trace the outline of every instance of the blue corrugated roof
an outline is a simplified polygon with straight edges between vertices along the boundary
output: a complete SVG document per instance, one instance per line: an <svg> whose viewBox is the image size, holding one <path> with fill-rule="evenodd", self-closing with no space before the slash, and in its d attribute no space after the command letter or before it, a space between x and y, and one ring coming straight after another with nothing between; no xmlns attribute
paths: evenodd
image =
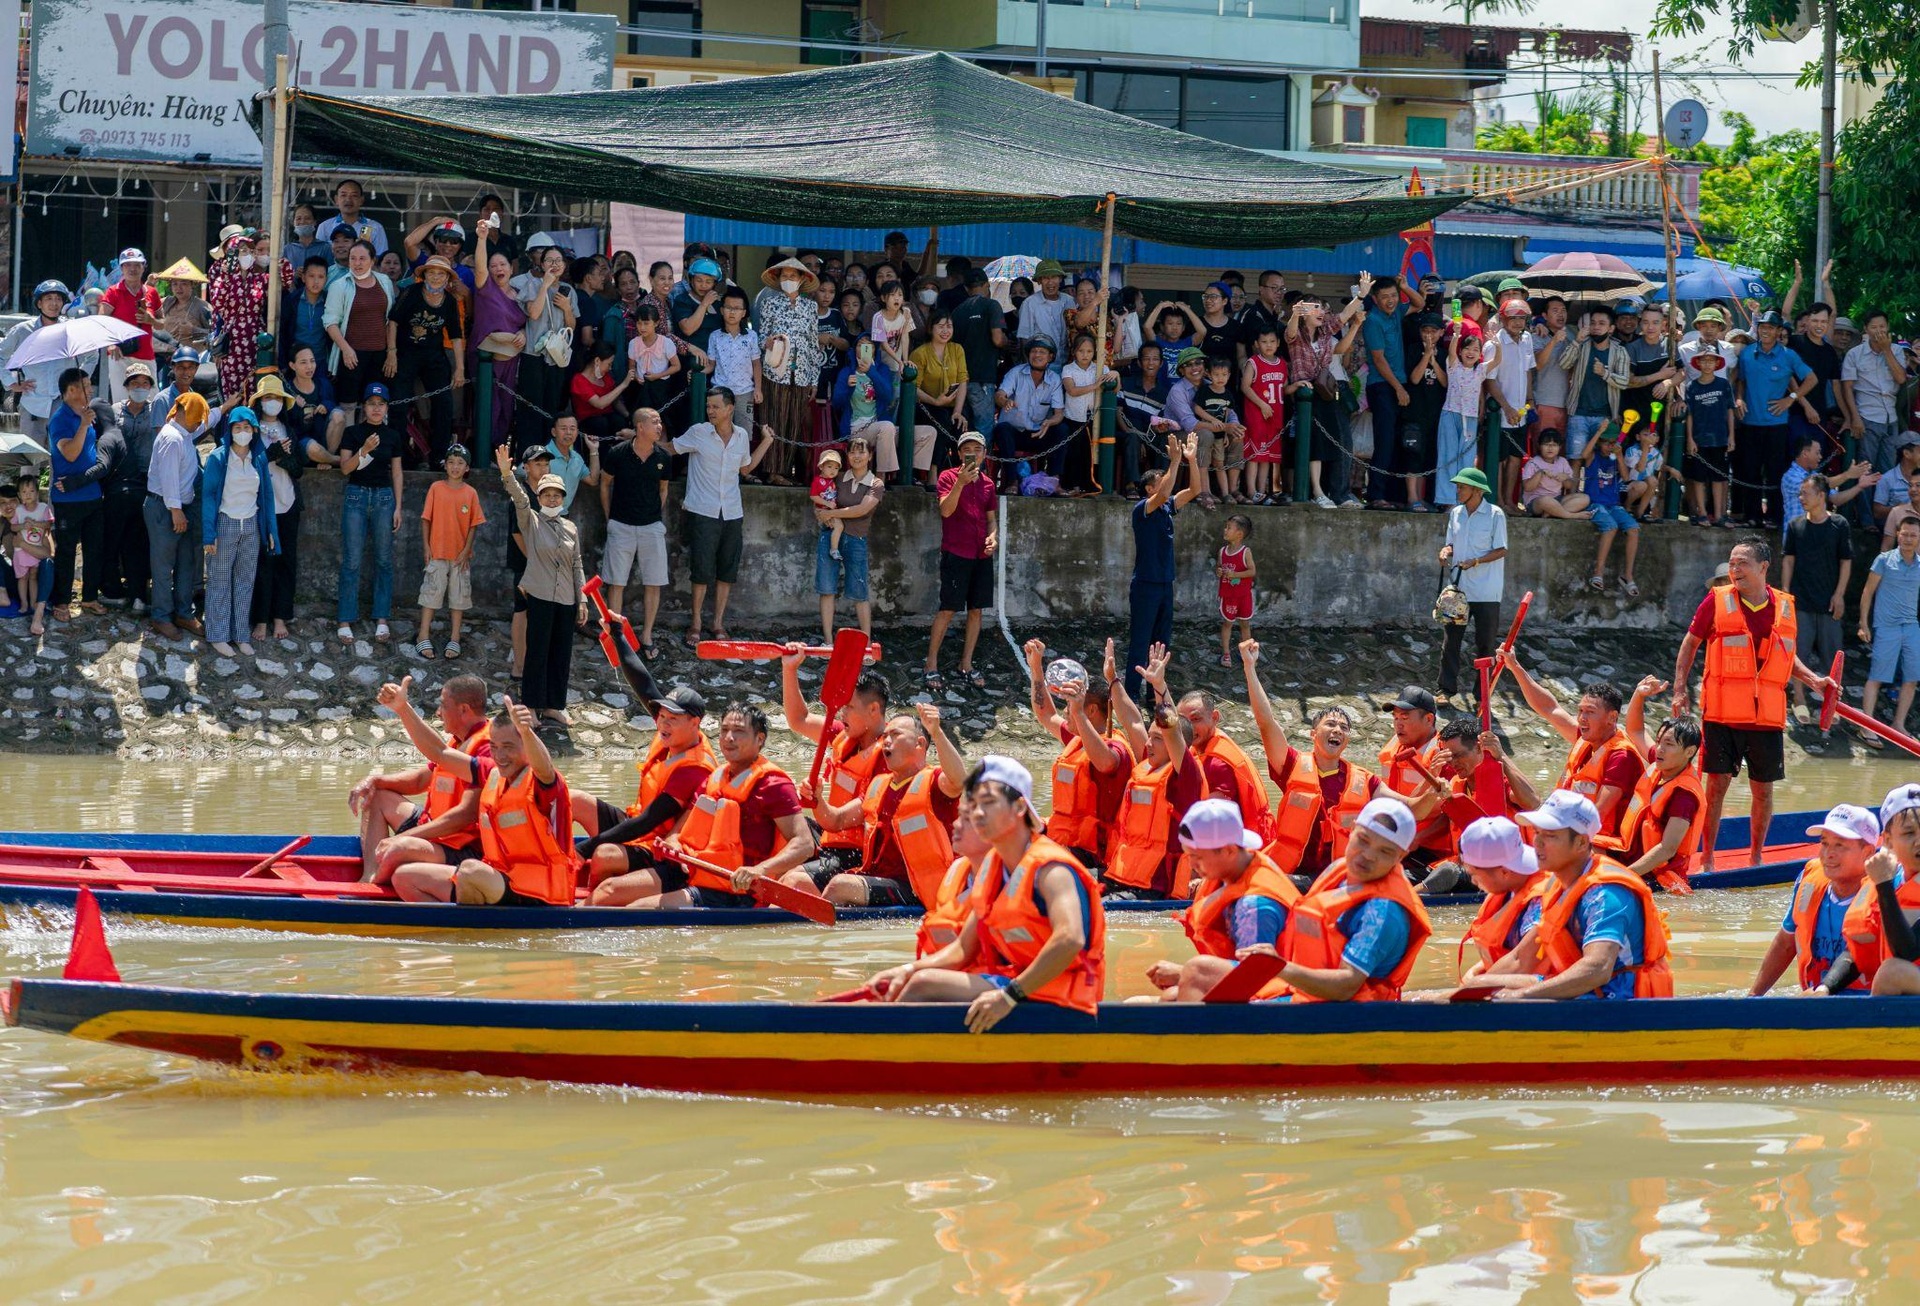
<svg viewBox="0 0 1920 1306"><path fill-rule="evenodd" d="M1658 230L1643 233L1625 232L1606 232L1604 238L1583 236L1576 232L1554 237L1529 237L1526 242L1525 261L1528 266L1547 255L1578 252L1609 255L1621 258L1639 269L1650 262L1658 263L1664 270L1665 246ZM1677 253L1683 256L1691 256L1695 242L1683 236Z"/></svg>
<svg viewBox="0 0 1920 1306"><path fill-rule="evenodd" d="M1149 263L1198 268L1278 268L1290 272L1348 274L1364 268L1377 273L1397 273L1406 247L1398 237L1382 237L1325 249L1258 250L1192 249L1127 238L1115 238L1112 258L1117 264ZM980 224L941 228L940 245L943 254L964 254L977 260L1018 253L1076 263L1099 262L1101 234L1087 229L1039 224ZM832 249L878 250L886 233L882 230L747 223L688 215L685 239L721 245L790 246ZM1434 243L1440 269L1451 279L1514 266L1514 241L1506 237L1436 236ZM927 228L906 230L910 249L924 245Z"/></svg>

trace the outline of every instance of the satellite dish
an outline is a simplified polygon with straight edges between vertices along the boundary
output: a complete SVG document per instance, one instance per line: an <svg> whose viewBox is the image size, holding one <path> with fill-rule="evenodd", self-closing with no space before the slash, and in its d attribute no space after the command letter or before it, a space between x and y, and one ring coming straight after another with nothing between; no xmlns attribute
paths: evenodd
<svg viewBox="0 0 1920 1306"><path fill-rule="evenodd" d="M1763 39L1776 42L1796 43L1806 37L1816 25L1818 18L1814 0L1799 0L1797 8L1791 15L1770 24L1762 24L1758 30Z"/></svg>
<svg viewBox="0 0 1920 1306"><path fill-rule="evenodd" d="M1687 149L1699 144L1704 140L1709 123L1708 111L1698 100L1684 99L1676 102L1668 108L1664 121L1664 133L1667 145L1672 148Z"/></svg>

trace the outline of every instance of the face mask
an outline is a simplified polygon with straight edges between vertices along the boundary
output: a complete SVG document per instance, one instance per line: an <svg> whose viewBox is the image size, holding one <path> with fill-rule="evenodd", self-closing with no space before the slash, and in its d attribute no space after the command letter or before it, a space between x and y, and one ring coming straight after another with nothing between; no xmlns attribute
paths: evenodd
<svg viewBox="0 0 1920 1306"><path fill-rule="evenodd" d="M304 242L312 240L317 229L315 223L295 224L294 231L298 239Z"/></svg>
<svg viewBox="0 0 1920 1306"><path fill-rule="evenodd" d="M280 400L268 399L262 402L262 411L269 417L277 416L282 410L283 405Z"/></svg>
<svg viewBox="0 0 1920 1306"><path fill-rule="evenodd" d="M130 401L143 404L150 400L152 392L151 387L129 388L128 397Z"/></svg>
<svg viewBox="0 0 1920 1306"><path fill-rule="evenodd" d="M938 298L938 293L931 289L925 289L919 292L918 297L918 301L924 305L930 306L936 303Z"/></svg>
<svg viewBox="0 0 1920 1306"><path fill-rule="evenodd" d="M255 265L255 255L250 252L239 255L239 267L243 270L249 270Z"/></svg>
<svg viewBox="0 0 1920 1306"><path fill-rule="evenodd" d="M544 505L540 508L541 515L546 518L551 519L559 518L563 513L564 509L563 505L554 505L550 506Z"/></svg>
<svg viewBox="0 0 1920 1306"><path fill-rule="evenodd" d="M785 278L780 281L779 286L783 294L792 295L797 293L800 287L800 281L795 278Z"/></svg>
<svg viewBox="0 0 1920 1306"><path fill-rule="evenodd" d="M253 431L244 427L234 427L232 431L232 443L237 447L244 448L250 445L253 437Z"/></svg>

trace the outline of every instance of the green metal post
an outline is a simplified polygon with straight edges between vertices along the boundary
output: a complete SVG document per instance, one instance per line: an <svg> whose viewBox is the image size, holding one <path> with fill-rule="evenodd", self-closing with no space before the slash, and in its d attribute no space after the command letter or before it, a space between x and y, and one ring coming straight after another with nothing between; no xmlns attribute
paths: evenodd
<svg viewBox="0 0 1920 1306"><path fill-rule="evenodd" d="M687 391L689 407L689 425L706 421L706 401L708 389L708 376L704 369L696 367L691 372Z"/></svg>
<svg viewBox="0 0 1920 1306"><path fill-rule="evenodd" d="M917 367L908 362L902 370L898 396L898 416L897 431L901 484L911 484L913 479L914 432L917 410Z"/></svg>
<svg viewBox="0 0 1920 1306"><path fill-rule="evenodd" d="M1106 495L1115 497L1120 491L1116 482L1117 398L1119 384L1115 382L1102 383L1095 430L1097 457L1097 480Z"/></svg>

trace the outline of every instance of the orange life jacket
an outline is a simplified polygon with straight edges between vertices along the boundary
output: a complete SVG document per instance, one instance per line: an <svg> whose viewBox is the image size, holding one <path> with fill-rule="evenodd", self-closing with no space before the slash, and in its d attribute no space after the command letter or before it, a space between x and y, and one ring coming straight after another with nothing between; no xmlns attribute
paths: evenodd
<svg viewBox="0 0 1920 1306"><path fill-rule="evenodd" d="M1070 848L1078 848L1105 859L1116 813L1112 810L1102 810L1099 776L1079 735L1072 733L1052 767L1052 809L1046 825L1047 836ZM1109 735L1109 744L1124 757L1127 752Z"/></svg>
<svg viewBox="0 0 1920 1306"><path fill-rule="evenodd" d="M1767 600L1774 605L1774 624L1765 650L1755 650L1737 590L1730 586L1714 591L1715 603L1713 633L1707 644L1701 711L1705 722L1779 730L1785 727L1788 684L1791 680L1796 653L1797 620L1794 600L1789 593L1769 587Z"/></svg>
<svg viewBox="0 0 1920 1306"><path fill-rule="evenodd" d="M1827 963L1821 963L1814 957L1813 947L1821 903L1832 887L1817 856L1806 863L1790 913L1793 921L1798 977L1802 989L1810 989L1819 984L1824 976ZM1848 937L1849 952L1853 951L1851 939L1854 910L1863 897L1874 897L1873 882L1864 878L1849 904L1842 930ZM1876 951L1873 967L1877 970L1883 944L1879 931L1879 913L1873 912L1871 924L1871 945ZM1870 987L1872 975L1855 961L1859 973L1848 988L1864 990Z"/></svg>
<svg viewBox="0 0 1920 1306"><path fill-rule="evenodd" d="M1311 751L1296 751L1295 761L1279 799L1269 841L1265 850L1278 866L1290 873L1300 868L1304 855L1324 823L1331 860L1343 858L1355 818L1370 798L1372 775L1356 764L1346 761L1347 781L1333 810L1325 813L1320 776Z"/></svg>
<svg viewBox="0 0 1920 1306"><path fill-rule="evenodd" d="M1569 927L1578 904L1589 890L1604 884L1628 888L1640 901L1644 925L1638 964L1628 968L1635 973L1635 997L1673 997L1672 977L1667 959L1669 951L1667 926L1644 880L1607 856L1595 854L1589 867L1570 890L1555 879L1545 887L1538 937L1540 954L1547 978L1561 974L1579 960L1584 949Z"/></svg>
<svg viewBox="0 0 1920 1306"><path fill-rule="evenodd" d="M1094 1014L1104 991L1104 910L1094 877L1067 848L1044 836L1034 838L1024 856L986 903L978 925L982 960L1000 973L1017 977L1034 961L1051 936L1053 926L1045 911L1034 903L1034 880L1041 868L1050 863L1066 864L1077 878L1088 905L1084 947L1063 972L1027 995L1031 998ZM1000 863L998 852L989 855L989 867Z"/></svg>
<svg viewBox="0 0 1920 1306"><path fill-rule="evenodd" d="M1531 904L1543 896L1549 876L1541 874L1532 877L1524 888L1515 892L1486 895L1460 946L1463 954L1467 942L1473 943L1478 950L1483 967L1491 966L1509 953L1510 949L1506 942L1515 924Z"/></svg>
<svg viewBox="0 0 1920 1306"><path fill-rule="evenodd" d="M724 764L713 770L702 787L679 833L679 841L684 848L702 859L731 871L746 864L741 829L742 804L762 777L781 770L765 757L761 757L730 781Z"/></svg>
<svg viewBox="0 0 1920 1306"><path fill-rule="evenodd" d="M1277 902L1290 913L1302 896L1288 875L1280 870L1264 852L1254 852L1249 867L1231 881L1205 883L1178 918L1198 954L1232 960L1238 953L1227 919L1234 904L1247 896L1262 897ZM1288 991L1284 983L1276 979L1261 989L1255 1000L1277 996Z"/></svg>
<svg viewBox="0 0 1920 1306"><path fill-rule="evenodd" d="M1003 871L996 859L988 858L978 870L965 857L956 857L939 883L933 901L927 905L917 934L916 957L928 956L955 941L963 930L968 919L991 900Z"/></svg>
<svg viewBox="0 0 1920 1306"><path fill-rule="evenodd" d="M470 779L433 763L430 767L429 785L422 811L422 822L435 820L460 804L473 787ZM483 720L465 737L447 736L446 742L449 748L470 756L474 748L490 741L490 723ZM463 851L472 847L479 837L475 828L470 826L461 830L440 836L436 841L448 848Z"/></svg>
<svg viewBox="0 0 1920 1306"><path fill-rule="evenodd" d="M1171 763L1156 769L1145 759L1136 764L1122 800L1117 836L1112 844L1106 874L1113 882L1141 890L1152 890L1160 879L1175 821L1167 791L1176 771Z"/></svg>
<svg viewBox="0 0 1920 1306"><path fill-rule="evenodd" d="M1352 1001L1397 1000L1433 927L1426 909L1408 882L1403 868L1397 866L1381 879L1364 884L1349 883L1344 857L1332 862L1310 891L1290 911L1283 955L1292 963L1313 969L1337 969L1348 941L1339 924L1347 912L1364 902L1382 897L1398 904L1408 913L1410 924L1407 949L1387 976L1367 980L1355 994ZM1294 1002L1320 1001L1296 990Z"/></svg>
<svg viewBox="0 0 1920 1306"><path fill-rule="evenodd" d="M1848 949L1863 982L1869 986L1889 951L1875 883L1867 878L1853 899L1843 920ZM1897 898L1904 908L1920 910L1920 879L1904 881L1897 891Z"/></svg>
<svg viewBox="0 0 1920 1306"><path fill-rule="evenodd" d="M1598 809L1605 768L1615 753L1624 749L1638 759L1638 755L1622 731L1617 726L1612 736L1596 746L1581 738L1574 742L1555 788L1571 790L1589 799ZM1608 838L1617 837L1624 828L1622 821L1623 804L1616 805L1610 817L1604 813L1600 837Z"/></svg>
<svg viewBox="0 0 1920 1306"><path fill-rule="evenodd" d="M832 737L823 766L822 779L829 806L841 807L863 797L873 777L885 770L878 739L863 748L854 749L847 731L843 729ZM822 847L859 848L865 845L867 834L864 826L835 831L822 831L819 842Z"/></svg>
<svg viewBox="0 0 1920 1306"><path fill-rule="evenodd" d="M1195 744L1192 750L1197 764L1203 765L1207 759L1217 757L1226 760L1234 774L1237 792L1236 800L1241 809L1243 825L1268 840L1272 835L1272 820L1268 808L1268 795L1265 783L1260 773L1243 749L1223 732L1216 728L1205 745Z"/></svg>
<svg viewBox="0 0 1920 1306"><path fill-rule="evenodd" d="M670 752L657 733L644 757L637 764L639 779L636 801L627 810L628 817L638 816L648 808L677 772L683 769L696 769L709 774L720 764L707 736L702 732L692 747L676 753ZM671 828L658 830L640 841L634 846L650 847L654 839L677 828L685 822L688 813L684 812Z"/></svg>
<svg viewBox="0 0 1920 1306"><path fill-rule="evenodd" d="M1401 759L1402 748L1397 737L1380 750L1378 758L1382 786L1407 799L1428 786L1410 761ZM1456 843L1442 802L1417 826L1414 848L1452 851ZM1414 751L1414 756L1428 771L1437 773L1440 742L1436 735Z"/></svg>
<svg viewBox="0 0 1920 1306"><path fill-rule="evenodd" d="M923 767L907 784L894 809L890 822L892 836L900 851L912 888L924 907L932 908L952 856L948 827L938 819L933 806L935 767ZM872 778L862 804L868 836L864 863L873 866L882 836L878 813L893 776L885 772Z"/></svg>
<svg viewBox="0 0 1920 1306"><path fill-rule="evenodd" d="M1638 782L1619 822L1619 837L1605 846L1618 845L1624 852L1637 846L1643 855L1659 846L1663 838L1673 800L1681 794L1692 794L1696 800L1695 812L1675 858L1684 871L1669 870L1666 866L1656 869L1655 876L1666 888L1674 889L1676 880L1682 883L1690 876L1693 856L1700 846L1705 828L1707 806L1701 780L1692 766L1685 768L1675 777L1662 785L1657 782L1657 766L1650 764Z"/></svg>
<svg viewBox="0 0 1920 1306"><path fill-rule="evenodd" d="M571 906L575 898L575 880L579 863L568 831L554 832L546 813L535 798L535 778L532 766L525 766L511 786L503 782L501 771L494 769L482 791L480 803L482 852L486 863L501 873L515 892L556 905Z"/></svg>

